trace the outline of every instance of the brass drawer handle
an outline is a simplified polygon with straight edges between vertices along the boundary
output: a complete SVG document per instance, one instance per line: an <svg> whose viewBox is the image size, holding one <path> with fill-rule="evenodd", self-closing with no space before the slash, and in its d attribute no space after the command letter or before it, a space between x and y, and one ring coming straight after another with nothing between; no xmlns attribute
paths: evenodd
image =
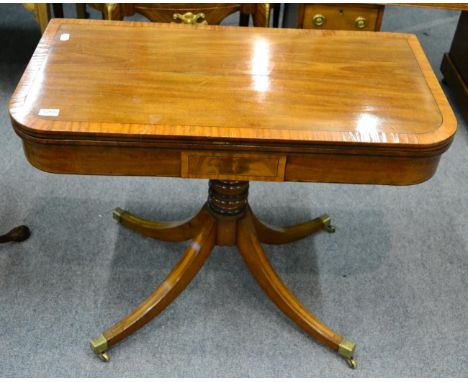
<svg viewBox="0 0 468 382"><path fill-rule="evenodd" d="M324 25L326 21L326 17L324 15L320 14L317 14L313 16L313 24L318 27L320 27Z"/></svg>
<svg viewBox="0 0 468 382"><path fill-rule="evenodd" d="M181 20L182 23L187 24L207 24L207 22L205 18L205 14L201 12L196 14L194 14L191 12L187 12L183 14L175 13L173 15L173 19L176 20Z"/></svg>
<svg viewBox="0 0 468 382"><path fill-rule="evenodd" d="M355 27L358 29L363 29L367 27L367 19L364 17L360 16L355 19Z"/></svg>

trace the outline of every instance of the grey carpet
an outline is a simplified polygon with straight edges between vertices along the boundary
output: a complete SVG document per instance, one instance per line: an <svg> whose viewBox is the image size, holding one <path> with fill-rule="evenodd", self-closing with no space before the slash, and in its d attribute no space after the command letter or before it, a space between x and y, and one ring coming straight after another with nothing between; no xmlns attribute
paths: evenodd
<svg viewBox="0 0 468 382"><path fill-rule="evenodd" d="M291 224L328 212L337 226L336 234L323 233L291 245L265 248L281 276L307 307L334 329L357 343L358 370L350 370L339 356L314 342L282 315L257 286L234 249L218 247L196 279L174 304L138 333L111 350L112 361L104 365L89 349L88 340L130 311L158 284L177 260L185 245L162 243L147 239L121 228L110 218L113 208L119 206L149 218L183 218L195 212L206 198L207 181L156 178L69 176L47 174L33 168L24 157L20 140L11 129L6 105L40 36L32 17L21 5L0 5L0 121L0 233L9 230L14 224L29 224L33 236L25 243L0 245L0 377L132 376L137 377L241 377L254 376L325 377L378 376L382 377L467 376L468 370L466 359L468 339L468 197L468 131L458 112L459 128L454 143L441 162L436 176L424 184L407 187L366 186L300 183L252 183L250 203L261 218L273 224ZM452 11L387 7L382 30L417 33L439 78L442 54L449 49L459 12ZM67 15L72 16L72 8L67 8Z"/></svg>

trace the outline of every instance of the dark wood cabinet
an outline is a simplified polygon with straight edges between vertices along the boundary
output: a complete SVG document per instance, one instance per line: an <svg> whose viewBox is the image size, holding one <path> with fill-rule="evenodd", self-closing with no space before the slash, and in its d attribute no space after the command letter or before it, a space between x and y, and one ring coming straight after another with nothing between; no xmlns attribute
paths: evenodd
<svg viewBox="0 0 468 382"><path fill-rule="evenodd" d="M283 27L294 27L308 29L356 30L371 31L379 31L384 11L384 6L377 4L320 4L313 3L309 4L285 4L285 9L283 23Z"/></svg>
<svg viewBox="0 0 468 382"><path fill-rule="evenodd" d="M461 14L451 47L450 51L445 54L441 66L441 70L444 76L444 80L448 84L465 120L468 121L468 11L463 11Z"/></svg>

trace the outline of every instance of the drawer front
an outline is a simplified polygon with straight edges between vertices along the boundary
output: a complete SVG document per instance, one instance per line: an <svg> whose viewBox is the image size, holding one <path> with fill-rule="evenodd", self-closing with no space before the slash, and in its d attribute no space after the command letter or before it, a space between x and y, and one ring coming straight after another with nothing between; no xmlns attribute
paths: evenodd
<svg viewBox="0 0 468 382"><path fill-rule="evenodd" d="M181 160L182 172L182 177L191 178L221 179L228 180L263 180L282 181L284 177L285 164L286 160L285 156L236 153L206 152L183 152Z"/></svg>
<svg viewBox="0 0 468 382"><path fill-rule="evenodd" d="M311 4L304 5L303 11L299 13L302 15L302 27L308 29L320 29L376 31L380 30L381 19L383 12L383 6L364 6L341 4L343 5L326 5Z"/></svg>

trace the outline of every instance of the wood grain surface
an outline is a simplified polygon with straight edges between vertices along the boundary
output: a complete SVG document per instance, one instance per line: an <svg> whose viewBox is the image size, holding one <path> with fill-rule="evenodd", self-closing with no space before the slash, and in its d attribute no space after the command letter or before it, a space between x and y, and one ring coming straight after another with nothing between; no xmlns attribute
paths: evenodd
<svg viewBox="0 0 468 382"><path fill-rule="evenodd" d="M293 180L364 183L409 184L421 182L433 175L441 154L448 148L456 129L456 119L415 35L388 33L253 28L88 20L58 19L51 22L10 102L10 113L15 130L23 139L28 160L40 169L54 172L120 175L151 175L252 180ZM401 163L406 170L397 172ZM210 150L206 157L199 152ZM348 173L352 162L354 171Z"/></svg>
<svg viewBox="0 0 468 382"><path fill-rule="evenodd" d="M415 36L389 33L360 33L333 31L312 31L138 23L59 19L52 22L40 44L10 105L11 116L21 125L36 134L72 133L89 135L229 138L304 141L438 144L451 136L455 127L454 117ZM59 115L48 117L39 116L40 109L59 109ZM68 41L60 41L63 34L69 34Z"/></svg>

